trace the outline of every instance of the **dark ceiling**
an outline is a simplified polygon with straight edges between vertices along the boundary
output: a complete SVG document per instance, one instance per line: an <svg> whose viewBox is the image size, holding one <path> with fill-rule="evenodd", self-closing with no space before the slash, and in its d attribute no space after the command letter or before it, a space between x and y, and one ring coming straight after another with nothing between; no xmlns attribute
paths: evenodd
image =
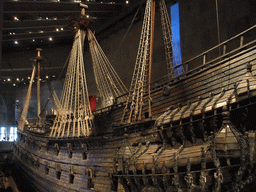
<svg viewBox="0 0 256 192"><path fill-rule="evenodd" d="M86 13L87 18L91 20L97 33L98 33L108 27L112 20L116 19L119 15L123 15L132 11L140 1L136 0L69 0L40 0L42 1L34 0L3 0L3 9L2 40L2 51L5 51L17 49L22 49L25 47L33 47L51 44L66 43L72 40L73 35L72 30L68 27L72 18L78 18L80 14L80 3L87 4L88 6Z"/></svg>

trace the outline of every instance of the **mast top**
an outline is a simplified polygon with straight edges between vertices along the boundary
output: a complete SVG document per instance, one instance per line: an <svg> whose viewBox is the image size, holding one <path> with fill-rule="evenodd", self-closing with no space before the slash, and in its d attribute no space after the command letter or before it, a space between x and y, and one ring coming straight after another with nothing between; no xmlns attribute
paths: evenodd
<svg viewBox="0 0 256 192"><path fill-rule="evenodd" d="M36 48L37 52L37 57L33 60L36 61L44 61L45 60L44 57L41 56L41 53L42 49L40 48Z"/></svg>
<svg viewBox="0 0 256 192"><path fill-rule="evenodd" d="M42 49L40 48L36 48L36 49L38 52L38 57L40 57L40 51L42 51Z"/></svg>

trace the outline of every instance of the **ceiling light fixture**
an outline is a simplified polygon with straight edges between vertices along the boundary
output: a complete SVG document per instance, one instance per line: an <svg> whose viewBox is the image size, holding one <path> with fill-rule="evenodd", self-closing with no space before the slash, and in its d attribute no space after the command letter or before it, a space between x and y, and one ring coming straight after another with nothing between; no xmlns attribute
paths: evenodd
<svg viewBox="0 0 256 192"><path fill-rule="evenodd" d="M126 1L126 4L129 4L129 1Z"/></svg>
<svg viewBox="0 0 256 192"><path fill-rule="evenodd" d="M52 41L52 37L49 37L49 40Z"/></svg>
<svg viewBox="0 0 256 192"><path fill-rule="evenodd" d="M63 31L63 28L60 29Z"/></svg>
<svg viewBox="0 0 256 192"><path fill-rule="evenodd" d="M57 29L56 27L56 31L59 31L58 27Z"/></svg>
<svg viewBox="0 0 256 192"><path fill-rule="evenodd" d="M14 41L15 44L18 44L18 41Z"/></svg>

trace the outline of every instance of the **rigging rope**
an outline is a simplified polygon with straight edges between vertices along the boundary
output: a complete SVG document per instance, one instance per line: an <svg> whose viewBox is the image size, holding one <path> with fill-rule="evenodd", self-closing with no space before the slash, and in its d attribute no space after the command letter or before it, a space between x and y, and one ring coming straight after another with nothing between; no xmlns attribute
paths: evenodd
<svg viewBox="0 0 256 192"><path fill-rule="evenodd" d="M106 103L106 105L111 104L110 102L116 97L123 95L128 91L124 84L119 77L111 64L100 46L96 39L96 38L90 29L88 29L88 38L90 50L92 58L92 62L97 88L99 92L101 97L103 97L103 98ZM124 100L121 101L125 101L125 98L120 98Z"/></svg>
<svg viewBox="0 0 256 192"><path fill-rule="evenodd" d="M70 58L64 84L60 101L62 110L58 112L53 125L51 129L50 137L73 137L88 136L91 134L93 123L93 116L90 108L89 97L86 80L84 66L82 45L81 38L83 39L80 28L76 34L70 56Z"/></svg>
<svg viewBox="0 0 256 192"><path fill-rule="evenodd" d="M151 117L151 107L150 86L151 68L152 56L151 51L153 40L152 36L154 31L153 27L154 23L154 11L152 8L154 7L153 0L147 0L143 23L139 46L136 61L128 97L126 103L121 122L127 121L129 124L133 121L142 120L142 113L144 104L147 98L148 100L148 117ZM168 73L170 77L174 77L174 75L179 75L184 72L184 70L180 62L176 61L176 57L172 57L173 49L176 49L178 54L179 59L181 62L181 58L172 32L170 19L168 13L164 0L160 0L161 21L162 25L163 36L165 47L166 58ZM174 58L175 62L175 69L174 69L172 61ZM127 119L126 116L127 112L129 114ZM145 117L146 119L146 112Z"/></svg>
<svg viewBox="0 0 256 192"><path fill-rule="evenodd" d="M165 0L160 0L159 5L160 3L161 20L163 36L165 48L165 52L167 65L168 75L172 78L177 75L179 75L182 73L184 73L184 69L180 62L179 61L181 61L181 56L180 56L176 41L175 40L172 30L171 25L171 23L168 12L166 7ZM173 57L173 49L175 49L178 56L178 60L177 59L174 55ZM173 60L174 58L175 70L173 67ZM178 65L180 65L180 67L177 68ZM181 67L181 72L179 69Z"/></svg>
<svg viewBox="0 0 256 192"><path fill-rule="evenodd" d="M119 45L118 49L117 49L111 62L112 64L114 60L122 45L128 33L129 32L132 25L133 24L136 17L141 7L142 3L141 3L136 12L132 20L132 21L127 30L126 33L123 38Z"/></svg>
<svg viewBox="0 0 256 192"><path fill-rule="evenodd" d="M34 79L35 75L36 67L37 66L33 65L33 69L32 72L29 86L26 97L24 105L19 121L18 126L18 130L23 131L24 131L24 129L25 123L29 123L27 121L27 115L30 103L31 95L32 86Z"/></svg>
<svg viewBox="0 0 256 192"><path fill-rule="evenodd" d="M146 85L148 77L150 53L150 36L152 9L153 2L152 0L148 0L146 4L146 8L143 23L142 32L141 34L139 47L138 51L134 70L128 98L127 99L126 106L124 110L121 122L124 122L125 118L126 112L129 112L129 116L127 122L129 123L132 121L142 120L142 111L144 103L143 99L144 95L147 90Z"/></svg>
<svg viewBox="0 0 256 192"><path fill-rule="evenodd" d="M215 0L216 6L216 14L217 24L218 38L218 44L219 46L220 44L220 36L219 21L218 7L218 3L217 0ZM220 46L219 47L219 56L221 56L221 53Z"/></svg>

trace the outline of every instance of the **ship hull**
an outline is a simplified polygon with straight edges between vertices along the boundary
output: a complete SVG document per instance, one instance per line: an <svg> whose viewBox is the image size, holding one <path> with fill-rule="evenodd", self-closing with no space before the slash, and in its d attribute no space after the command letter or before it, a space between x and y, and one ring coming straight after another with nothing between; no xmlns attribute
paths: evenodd
<svg viewBox="0 0 256 192"><path fill-rule="evenodd" d="M164 78L152 84L152 118L147 117L147 107L144 108L142 121L131 123L120 123L124 109L124 103L117 103L110 107L95 113L96 136L74 138L64 138L56 139L48 137L47 134L40 134L27 130L18 133L18 138L14 148L14 159L23 170L34 186L39 191L180 191L219 191L243 189L254 185L255 151L254 153L255 137L254 128L256 86L254 79L254 63L256 56L255 46L214 63L202 66L178 79L170 80ZM233 127L230 141L225 140L221 149L221 130L228 132L225 122ZM253 66L249 70L248 63ZM226 113L230 113L228 119Z"/></svg>

